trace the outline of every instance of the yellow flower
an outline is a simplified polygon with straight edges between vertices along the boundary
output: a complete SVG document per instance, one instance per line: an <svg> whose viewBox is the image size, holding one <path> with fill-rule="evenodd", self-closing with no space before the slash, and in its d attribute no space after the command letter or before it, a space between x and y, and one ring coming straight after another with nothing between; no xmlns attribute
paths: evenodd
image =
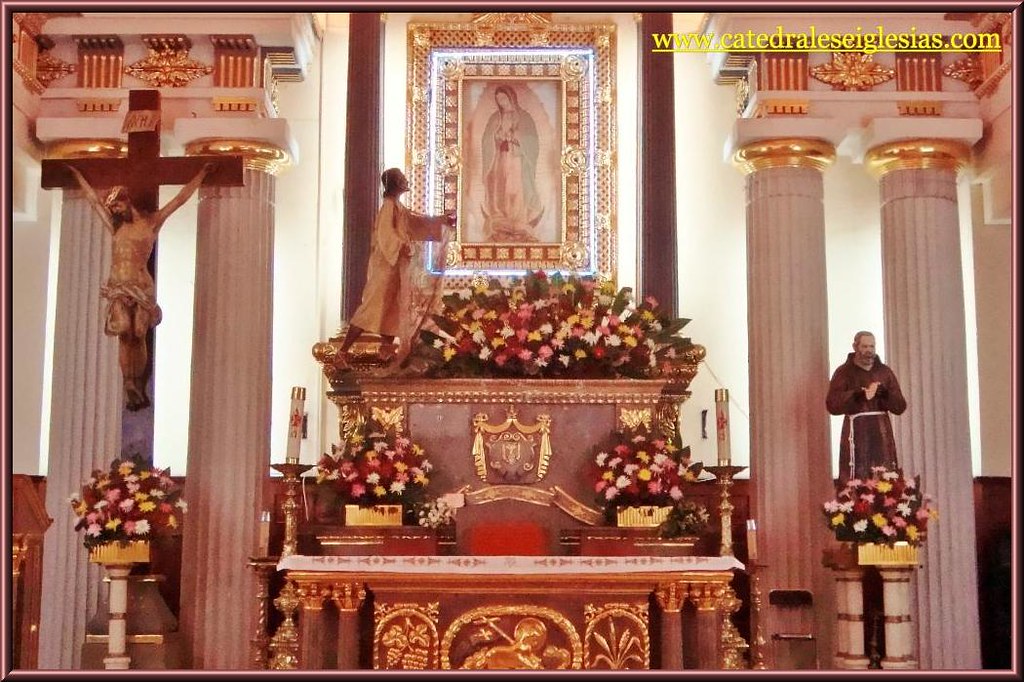
<svg viewBox="0 0 1024 682"><path fill-rule="evenodd" d="M614 477L613 471L607 470L602 474L602 479L609 481L611 481Z"/></svg>
<svg viewBox="0 0 1024 682"><path fill-rule="evenodd" d="M919 534L916 526L909 525L905 528L908 539L912 540L912 541L917 539Z"/></svg>
<svg viewBox="0 0 1024 682"><path fill-rule="evenodd" d="M654 314L649 310L644 310L641 315L642 319L649 322L654 320Z"/></svg>
<svg viewBox="0 0 1024 682"><path fill-rule="evenodd" d="M527 339L531 341L540 341L542 337L541 336L540 332L535 330L530 332L527 336Z"/></svg>
<svg viewBox="0 0 1024 682"><path fill-rule="evenodd" d="M106 528L112 530L116 530L121 523L121 519L115 518L107 521L105 525Z"/></svg>
<svg viewBox="0 0 1024 682"><path fill-rule="evenodd" d="M119 475L123 476L127 476L131 474L134 467L133 463L129 462L125 462L119 467L118 471Z"/></svg>
<svg viewBox="0 0 1024 682"><path fill-rule="evenodd" d="M570 326L578 323L580 318L578 314L573 314L566 319L566 321Z"/></svg>
<svg viewBox="0 0 1024 682"><path fill-rule="evenodd" d="M838 513L831 517L831 524L834 526L839 526L843 525L846 516L842 513Z"/></svg>
<svg viewBox="0 0 1024 682"><path fill-rule="evenodd" d="M489 320L493 320L497 318L497 312L494 310L488 310L483 316L483 318Z"/></svg>
<svg viewBox="0 0 1024 682"><path fill-rule="evenodd" d="M642 450L637 452L636 457L641 461L645 463L650 461L650 456L644 451Z"/></svg>
<svg viewBox="0 0 1024 682"><path fill-rule="evenodd" d="M149 499L149 494L141 491L134 494L134 499L138 502L143 502Z"/></svg>
<svg viewBox="0 0 1024 682"><path fill-rule="evenodd" d="M428 481L427 477L421 472L414 477L414 481L422 485L427 485Z"/></svg>
<svg viewBox="0 0 1024 682"><path fill-rule="evenodd" d="M586 352L582 349L577 349L574 354L575 358L582 359L586 357Z"/></svg>
<svg viewBox="0 0 1024 682"><path fill-rule="evenodd" d="M408 469L408 465L403 462L396 462L394 465L394 469L399 472L403 472Z"/></svg>
<svg viewBox="0 0 1024 682"><path fill-rule="evenodd" d="M155 503L151 501L146 501L139 504L140 511L145 512L153 511L155 508Z"/></svg>
<svg viewBox="0 0 1024 682"><path fill-rule="evenodd" d="M416 455L419 455L423 453L423 448L417 444L413 443L411 447L411 451Z"/></svg>
<svg viewBox="0 0 1024 682"><path fill-rule="evenodd" d="M493 348L498 348L501 346L505 345L505 341L503 337L499 336L491 339L491 344Z"/></svg>
<svg viewBox="0 0 1024 682"><path fill-rule="evenodd" d="M481 323L477 320L472 322L468 327L468 331L472 333L478 330L482 327Z"/></svg>
<svg viewBox="0 0 1024 682"><path fill-rule="evenodd" d="M635 347L637 344L637 340L632 336L624 336L623 339L623 344L629 347Z"/></svg>
<svg viewBox="0 0 1024 682"><path fill-rule="evenodd" d="M373 492L376 496L380 497L386 494L386 489L382 486L378 485L373 488Z"/></svg>
<svg viewBox="0 0 1024 682"><path fill-rule="evenodd" d="M142 479L146 479L150 477L151 476L151 472L147 470L142 470L144 471L139 472L139 478Z"/></svg>
<svg viewBox="0 0 1024 682"><path fill-rule="evenodd" d="M871 521L876 527L881 528L885 527L887 525L887 521L885 517L880 513L876 513L871 517Z"/></svg>
<svg viewBox="0 0 1024 682"><path fill-rule="evenodd" d="M446 362L451 360L457 353L454 347L450 346L446 346L443 350L443 355Z"/></svg>
<svg viewBox="0 0 1024 682"><path fill-rule="evenodd" d="M889 492L892 488L892 484L887 481L882 481L877 484L876 488L878 492L883 493Z"/></svg>
<svg viewBox="0 0 1024 682"><path fill-rule="evenodd" d="M177 523L176 518L172 515L168 517L167 522L168 526L172 528L176 528L178 524Z"/></svg>
<svg viewBox="0 0 1024 682"><path fill-rule="evenodd" d="M669 453L673 453L675 452L679 449L671 443L666 443L665 448L665 450Z"/></svg>
<svg viewBox="0 0 1024 682"><path fill-rule="evenodd" d="M649 481L651 478L651 474L650 469L644 468L637 471L637 478L642 481Z"/></svg>

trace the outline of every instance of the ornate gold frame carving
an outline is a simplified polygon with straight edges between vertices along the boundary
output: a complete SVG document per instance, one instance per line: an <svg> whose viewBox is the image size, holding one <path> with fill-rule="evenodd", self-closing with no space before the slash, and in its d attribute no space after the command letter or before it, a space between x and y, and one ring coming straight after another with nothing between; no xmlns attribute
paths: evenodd
<svg viewBox="0 0 1024 682"><path fill-rule="evenodd" d="M151 87L184 87L194 80L212 73L213 67L199 62L190 58L191 41L185 35L147 35L142 38L148 49L148 54L145 58L125 67L124 73L144 81Z"/></svg>
<svg viewBox="0 0 1024 682"><path fill-rule="evenodd" d="M457 211L460 217L455 247L447 254L452 278L468 278L475 271L518 271L541 268L574 270L615 280L616 184L614 105L615 26L611 24L553 24L545 14L482 13L469 23L411 23L408 28L408 91L407 166L411 171L413 208L425 212ZM535 114L548 116L545 131L537 135L539 142L547 141L544 172L559 184L549 199L560 202L557 215L545 209L545 240L536 242L488 241L482 230L482 213L476 200L482 191L482 145L476 150L468 134L474 103L485 102L500 82L527 96Z"/></svg>
<svg viewBox="0 0 1024 682"><path fill-rule="evenodd" d="M599 605L587 604L584 608L586 626L583 641L583 661L586 669L599 669L605 667L615 670L630 669L650 669L650 642L648 630L648 607L646 603L629 604L625 603L608 603ZM616 621L625 621L626 628L621 634L616 631ZM608 630L603 633L597 630L604 623L608 623ZM632 666L628 664L635 659L639 665ZM604 659L605 665L597 665Z"/></svg>
<svg viewBox="0 0 1024 682"><path fill-rule="evenodd" d="M439 602L431 602L425 605L414 603L375 603L374 608L373 669L415 669L438 669L439 639L437 629L439 609Z"/></svg>
<svg viewBox="0 0 1024 682"><path fill-rule="evenodd" d="M546 473L552 453L550 439L551 416L547 414L540 414L533 425L528 426L519 421L515 405L508 407L506 421L497 425L491 425L487 414L483 412L476 414L473 419L474 437L472 449L477 476L486 483L488 467L484 434L497 437L491 441L500 441L515 445L525 435L541 434L540 450L536 467L536 481L542 480ZM491 468L496 465L492 461Z"/></svg>
<svg viewBox="0 0 1024 682"><path fill-rule="evenodd" d="M567 642L571 649L571 661L568 669L579 670L582 665L582 645L579 635L569 619L554 609L538 605L495 605L475 608L462 614L450 623L441 642L441 668L447 670L453 669L450 657L452 644L461 629L477 620L509 615L513 616L532 617L547 620L555 624L565 635Z"/></svg>
<svg viewBox="0 0 1024 682"><path fill-rule="evenodd" d="M833 52L832 61L812 67L809 71L811 76L821 82L832 85L834 90L851 91L865 91L895 78L895 69L874 62L872 55L854 52Z"/></svg>

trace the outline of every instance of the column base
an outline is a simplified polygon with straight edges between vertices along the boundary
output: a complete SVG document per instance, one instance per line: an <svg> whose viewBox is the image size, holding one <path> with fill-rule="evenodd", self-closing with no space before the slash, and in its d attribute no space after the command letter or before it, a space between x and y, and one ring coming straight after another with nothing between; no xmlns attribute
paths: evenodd
<svg viewBox="0 0 1024 682"><path fill-rule="evenodd" d="M870 662L868 657L864 656L858 656L846 654L836 654L833 660L835 668L841 670L864 670L868 668Z"/></svg>
<svg viewBox="0 0 1024 682"><path fill-rule="evenodd" d="M915 670L919 668L918 662L914 658L899 659L883 658L880 664L882 669L903 670Z"/></svg>
<svg viewBox="0 0 1024 682"><path fill-rule="evenodd" d="M110 670L129 670L131 660L129 656L124 655L122 656L108 656L103 659L105 669Z"/></svg>

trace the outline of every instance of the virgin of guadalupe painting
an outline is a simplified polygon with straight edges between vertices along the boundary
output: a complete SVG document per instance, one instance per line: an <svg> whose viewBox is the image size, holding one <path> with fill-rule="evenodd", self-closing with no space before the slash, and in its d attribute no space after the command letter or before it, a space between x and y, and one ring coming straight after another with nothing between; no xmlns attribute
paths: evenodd
<svg viewBox="0 0 1024 682"><path fill-rule="evenodd" d="M496 108L489 118L482 140L485 198L482 208L484 219L483 230L489 241L502 242L537 241L536 228L544 212L544 207L537 192L536 178L539 143L536 125L531 114L519 106L515 88L502 84L494 92Z"/></svg>
<svg viewBox="0 0 1024 682"><path fill-rule="evenodd" d="M561 180L558 165L560 146L556 128L558 91L554 81L476 81L466 90L473 105L464 137L470 161L467 181L466 234L464 241L474 243L560 243L559 221L560 207L558 202Z"/></svg>

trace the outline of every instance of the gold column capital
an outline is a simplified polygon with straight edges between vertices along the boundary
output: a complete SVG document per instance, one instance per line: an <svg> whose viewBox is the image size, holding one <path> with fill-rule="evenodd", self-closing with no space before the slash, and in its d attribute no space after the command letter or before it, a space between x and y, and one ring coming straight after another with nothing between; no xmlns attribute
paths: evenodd
<svg viewBox="0 0 1024 682"><path fill-rule="evenodd" d="M971 150L966 144L952 140L921 138L916 138L885 143L869 150L865 156L865 163L872 175L879 178L892 171L897 170L943 169L958 172L970 160Z"/></svg>
<svg viewBox="0 0 1024 682"><path fill-rule="evenodd" d="M291 164L290 154L282 148L268 141L255 139L221 139L209 138L196 140L187 144L185 150L186 156L211 155L235 155L242 156L244 167L249 169L266 173L275 176Z"/></svg>
<svg viewBox="0 0 1024 682"><path fill-rule="evenodd" d="M738 149L733 156L733 163L746 175L760 170L783 167L798 168L811 168L822 171L834 162L836 154L834 145L826 140L815 138L773 138L749 143Z"/></svg>
<svg viewBox="0 0 1024 682"><path fill-rule="evenodd" d="M128 148L127 142L114 139L76 139L70 138L50 142L45 146L45 158L56 159L109 158L122 158L127 156Z"/></svg>

